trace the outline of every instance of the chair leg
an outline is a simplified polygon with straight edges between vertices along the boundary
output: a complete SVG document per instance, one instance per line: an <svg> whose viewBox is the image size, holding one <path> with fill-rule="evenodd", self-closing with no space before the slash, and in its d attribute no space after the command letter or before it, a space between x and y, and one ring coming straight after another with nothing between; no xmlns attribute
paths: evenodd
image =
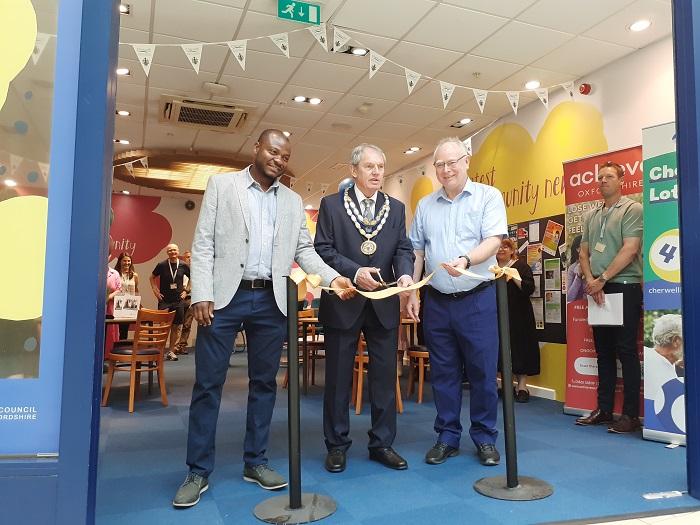
<svg viewBox="0 0 700 525"><path fill-rule="evenodd" d="M288 366L285 372L285 376L283 382L283 386L282 384L283 389L287 389L288 388L289 378L289 369Z"/></svg>
<svg viewBox="0 0 700 525"><path fill-rule="evenodd" d="M419 375L418 382L418 402L419 404L423 402L424 375L425 365L424 358L420 357L418 361L418 371Z"/></svg>
<svg viewBox="0 0 700 525"><path fill-rule="evenodd" d="M403 404L400 386L399 377L397 372L396 385L396 408L398 413L402 413L403 411Z"/></svg>
<svg viewBox="0 0 700 525"><path fill-rule="evenodd" d="M357 383L357 389L355 401L355 411L356 415L360 415L362 408L363 386L364 367L364 363L361 359L358 364Z"/></svg>
<svg viewBox="0 0 700 525"><path fill-rule="evenodd" d="M311 373L311 385L315 385L315 375L316 355L316 351L317 350L313 349L310 355Z"/></svg>
<svg viewBox="0 0 700 525"><path fill-rule="evenodd" d="M140 400L141 396L141 392L140 388L141 384L141 363L137 361L136 366L137 370L136 371L136 381L135 400Z"/></svg>
<svg viewBox="0 0 700 525"><path fill-rule="evenodd" d="M168 402L165 383L164 374L164 369L162 361L161 361L157 369L157 373L159 388L160 388L161 398L163 406L168 406Z"/></svg>
<svg viewBox="0 0 700 525"><path fill-rule="evenodd" d="M107 406L109 396L111 389L112 382L115 369L114 361L108 361L108 370L106 383L104 389L102 401L101 406Z"/></svg>
<svg viewBox="0 0 700 525"><path fill-rule="evenodd" d="M132 363L130 370L130 374L129 397L129 412L132 413L134 412L134 405L136 385L136 376L137 374L135 365Z"/></svg>
<svg viewBox="0 0 700 525"><path fill-rule="evenodd" d="M149 370L148 373L148 387L147 391L149 395L152 393L153 379L153 370ZM155 366L155 363L149 363L148 366L150 367Z"/></svg>
<svg viewBox="0 0 700 525"><path fill-rule="evenodd" d="M409 373L407 391L407 400L412 396L414 390L415 376L415 364L412 358L409 357Z"/></svg>

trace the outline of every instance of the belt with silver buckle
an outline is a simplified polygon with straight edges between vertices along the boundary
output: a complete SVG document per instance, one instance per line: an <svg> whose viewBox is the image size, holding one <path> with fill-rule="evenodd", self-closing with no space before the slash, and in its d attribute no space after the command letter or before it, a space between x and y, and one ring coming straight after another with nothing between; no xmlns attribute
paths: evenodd
<svg viewBox="0 0 700 525"><path fill-rule="evenodd" d="M260 289L272 288L272 281L263 279L256 279L252 280L241 280L240 288L249 290Z"/></svg>

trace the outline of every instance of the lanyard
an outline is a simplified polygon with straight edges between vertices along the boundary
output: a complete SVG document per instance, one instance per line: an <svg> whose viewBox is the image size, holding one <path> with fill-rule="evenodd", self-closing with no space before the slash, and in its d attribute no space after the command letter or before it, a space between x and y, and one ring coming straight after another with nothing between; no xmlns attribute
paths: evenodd
<svg viewBox="0 0 700 525"><path fill-rule="evenodd" d="M168 260L168 265L171 276L172 282L175 283L176 281L176 277L179 266L179 258L176 263L176 267L174 272L173 272L171 263Z"/></svg>
<svg viewBox="0 0 700 525"><path fill-rule="evenodd" d="M617 203L609 208L608 210L604 215L602 209L601 210L601 228L599 237L601 241L603 239L604 233L606 226L608 217L614 208L615 208L619 205L621 198Z"/></svg>

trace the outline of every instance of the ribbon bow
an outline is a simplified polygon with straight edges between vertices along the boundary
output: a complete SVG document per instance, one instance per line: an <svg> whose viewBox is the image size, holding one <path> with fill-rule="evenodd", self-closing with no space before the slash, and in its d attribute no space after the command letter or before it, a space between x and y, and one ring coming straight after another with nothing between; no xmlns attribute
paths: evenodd
<svg viewBox="0 0 700 525"><path fill-rule="evenodd" d="M514 279L517 281L521 282L522 280L519 273L516 268L510 267L508 266L504 267L500 267L497 265L493 265L488 269L495 275L495 279L497 279L505 276L506 280Z"/></svg>
<svg viewBox="0 0 700 525"><path fill-rule="evenodd" d="M297 285L305 281L315 288L319 286L321 282L321 277L317 274L307 274L304 270L298 267L292 269L289 276Z"/></svg>

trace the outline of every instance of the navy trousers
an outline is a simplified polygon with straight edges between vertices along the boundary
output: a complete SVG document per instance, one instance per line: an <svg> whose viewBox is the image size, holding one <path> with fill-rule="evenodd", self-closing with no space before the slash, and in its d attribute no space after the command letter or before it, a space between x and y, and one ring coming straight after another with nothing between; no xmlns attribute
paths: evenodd
<svg viewBox="0 0 700 525"><path fill-rule="evenodd" d="M423 316L425 342L430 355L431 381L437 413L434 428L440 441L458 449L462 431L461 418L463 369L470 384L470 436L475 445L486 443L494 444L498 433L496 429L498 396L496 379L499 343L495 286L488 286L472 294L458 298L442 294L430 288L426 295Z"/></svg>
<svg viewBox="0 0 700 525"><path fill-rule="evenodd" d="M216 429L222 392L237 332L243 328L246 332L248 351L248 367L249 387L246 428L244 447L244 460L246 465L253 466L267 462L266 451L277 388L276 380L283 343L286 337L286 318L277 307L272 288L253 290L239 290L227 306L214 312L212 323L209 327L199 327L195 348L196 376L190 408L187 459L190 471L206 477L213 471L214 465Z"/></svg>

